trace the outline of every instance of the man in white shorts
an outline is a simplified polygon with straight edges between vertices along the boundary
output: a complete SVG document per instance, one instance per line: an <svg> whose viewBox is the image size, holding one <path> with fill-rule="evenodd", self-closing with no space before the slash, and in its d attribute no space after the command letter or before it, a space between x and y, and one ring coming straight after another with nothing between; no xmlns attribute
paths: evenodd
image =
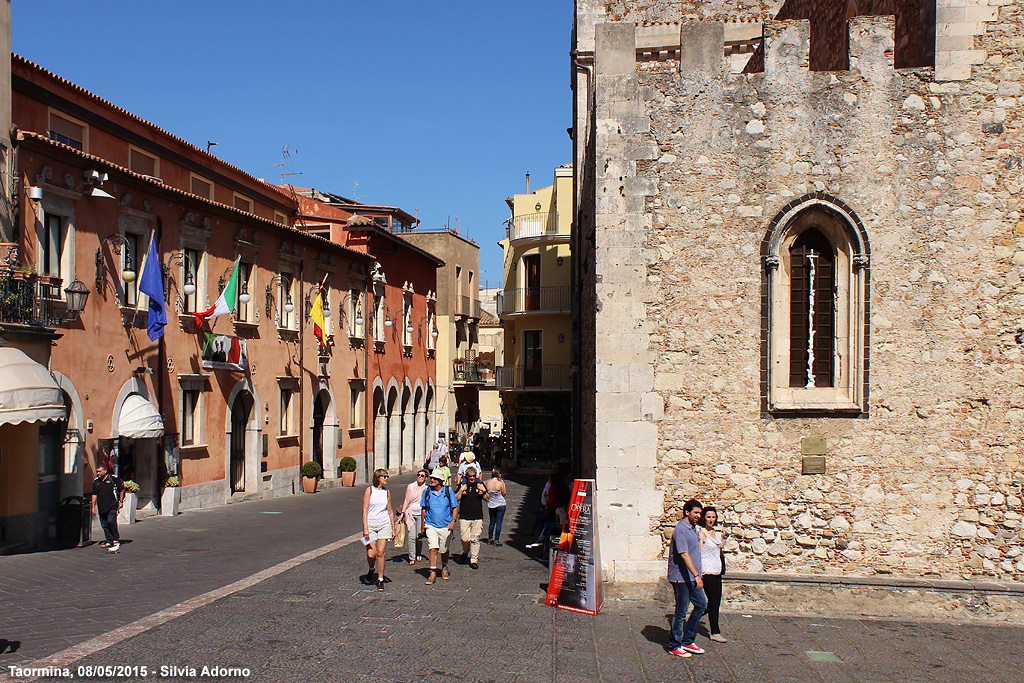
<svg viewBox="0 0 1024 683"><path fill-rule="evenodd" d="M441 571L441 578L447 581L450 577L447 567L450 553L449 548L449 541L458 517L458 502L454 493L449 487L443 485L443 474L439 468L430 473L428 489L424 493L421 501L422 515L422 532L427 536L430 560L430 572L425 584L432 585L437 581L437 557L440 550L442 564Z"/></svg>

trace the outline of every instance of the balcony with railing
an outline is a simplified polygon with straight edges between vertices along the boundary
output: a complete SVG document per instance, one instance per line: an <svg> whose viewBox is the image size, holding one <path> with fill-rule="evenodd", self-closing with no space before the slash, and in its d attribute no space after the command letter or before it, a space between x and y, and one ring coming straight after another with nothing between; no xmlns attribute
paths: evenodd
<svg viewBox="0 0 1024 683"><path fill-rule="evenodd" d="M494 371L489 365L475 360L465 359L457 359L453 361L453 379L456 384L464 383L469 384L494 384Z"/></svg>
<svg viewBox="0 0 1024 683"><path fill-rule="evenodd" d="M456 299L456 308L455 315L460 316L479 319L481 315L481 302L477 299L473 299L469 296L458 296Z"/></svg>
<svg viewBox="0 0 1024 683"><path fill-rule="evenodd" d="M21 273L16 271L5 270L0 272L0 324L23 325L27 326L55 328L61 323L63 310L63 294L61 288L62 283L60 278L41 277Z"/></svg>
<svg viewBox="0 0 1024 683"><path fill-rule="evenodd" d="M497 308L499 316L539 312L549 313L554 312L569 312L571 307L571 287L567 286L509 289L498 292L497 297Z"/></svg>
<svg viewBox="0 0 1024 683"><path fill-rule="evenodd" d="M557 212L542 212L529 214L513 217L509 223L508 234L510 241L532 239L540 240L562 238L568 240L570 236L568 233L558 233L558 216Z"/></svg>
<svg viewBox="0 0 1024 683"><path fill-rule="evenodd" d="M522 365L509 365L497 367L497 388L505 390L533 390L566 391L571 389L571 373L569 364L545 364L541 363L530 366Z"/></svg>

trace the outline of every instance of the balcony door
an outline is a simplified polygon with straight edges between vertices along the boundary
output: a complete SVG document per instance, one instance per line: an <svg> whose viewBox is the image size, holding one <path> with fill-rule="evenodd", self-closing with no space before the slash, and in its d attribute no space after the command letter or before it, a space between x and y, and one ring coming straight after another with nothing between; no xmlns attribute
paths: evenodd
<svg viewBox="0 0 1024 683"><path fill-rule="evenodd" d="M532 254L523 257L524 275L524 279L525 310L530 311L539 310L540 306L540 254Z"/></svg>
<svg viewBox="0 0 1024 683"><path fill-rule="evenodd" d="M542 371L542 353L541 340L542 333L539 329L523 332L524 371L523 376L524 387L541 387L543 382Z"/></svg>

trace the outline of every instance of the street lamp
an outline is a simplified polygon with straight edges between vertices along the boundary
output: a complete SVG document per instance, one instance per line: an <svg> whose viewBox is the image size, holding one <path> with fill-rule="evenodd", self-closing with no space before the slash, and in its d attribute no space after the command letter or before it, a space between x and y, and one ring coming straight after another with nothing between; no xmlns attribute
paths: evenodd
<svg viewBox="0 0 1024 683"><path fill-rule="evenodd" d="M182 265L185 269L185 283L182 289L185 295L192 296L197 290L193 273L197 264L192 263L185 251L170 254L167 261L162 268L165 281L169 282L170 276L170 266L176 262ZM169 291L169 286L164 288Z"/></svg>
<svg viewBox="0 0 1024 683"><path fill-rule="evenodd" d="M269 318L274 312L274 307L276 302L273 293L273 288L275 284L279 285L283 292L285 299L283 307L283 311L289 314L294 311L294 305L291 295L291 276L287 273L282 273L274 276L266 287L265 292L265 300L266 314ZM275 316L277 326L282 327L283 322L280 315Z"/></svg>
<svg viewBox="0 0 1024 683"><path fill-rule="evenodd" d="M121 272L122 281L129 284L135 281L136 277L133 260L128 249L130 245L126 237L118 233L105 238L97 248L95 254L96 276L96 285L97 291L102 287L105 271L102 248L103 243L107 243L112 253L118 256L122 255L121 247L125 246L124 257L124 267Z"/></svg>
<svg viewBox="0 0 1024 683"><path fill-rule="evenodd" d="M85 285L80 280L76 279L65 289L67 305L67 311L70 315L70 319L74 320L80 316L84 309L89 295L89 291Z"/></svg>

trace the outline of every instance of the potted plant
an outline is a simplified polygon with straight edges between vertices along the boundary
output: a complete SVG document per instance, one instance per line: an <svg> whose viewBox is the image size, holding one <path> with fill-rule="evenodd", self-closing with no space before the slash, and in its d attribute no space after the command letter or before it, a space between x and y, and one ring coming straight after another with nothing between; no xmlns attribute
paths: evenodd
<svg viewBox="0 0 1024 683"><path fill-rule="evenodd" d="M132 480L127 480L123 482L124 484L125 492L122 506L118 514L118 522L125 524L133 524L136 520L137 501L140 488L139 484Z"/></svg>
<svg viewBox="0 0 1024 683"><path fill-rule="evenodd" d="M345 486L351 487L355 485L355 475L357 467L357 462L353 457L345 456L339 462L339 470L341 473L342 485Z"/></svg>
<svg viewBox="0 0 1024 683"><path fill-rule="evenodd" d="M161 499L161 516L177 516L181 495L180 484L180 480L178 476L170 476L165 481Z"/></svg>
<svg viewBox="0 0 1024 683"><path fill-rule="evenodd" d="M307 461L302 465L301 472L303 478L302 483L304 493L315 493L317 488L318 480L322 475L323 469L321 465L313 461Z"/></svg>

